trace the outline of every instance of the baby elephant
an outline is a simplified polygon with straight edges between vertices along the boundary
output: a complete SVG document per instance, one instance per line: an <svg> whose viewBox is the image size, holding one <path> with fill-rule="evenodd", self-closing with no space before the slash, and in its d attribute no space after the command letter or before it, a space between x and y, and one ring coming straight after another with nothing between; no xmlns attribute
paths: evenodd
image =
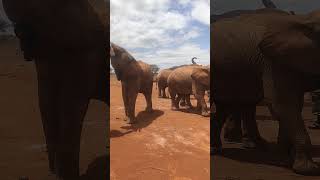
<svg viewBox="0 0 320 180"><path fill-rule="evenodd" d="M194 68L191 75L192 81L192 90L194 95L197 100L197 108L200 108L201 110L201 115L206 117L210 116L210 113L208 111L207 105L205 99L204 100L205 92L206 91L210 90L210 70L209 66L203 66L205 67Z"/></svg>
<svg viewBox="0 0 320 180"><path fill-rule="evenodd" d="M153 112L152 105L152 96L153 78L153 74L149 65L141 61L136 61L134 57L129 54L125 49L113 43L110 43L110 51L111 63L115 71L118 80L121 81L122 88L122 92L123 100L125 108L126 119L131 124L135 122L135 106L136 100L138 93L142 93L145 97L147 105L146 110L148 112Z"/></svg>

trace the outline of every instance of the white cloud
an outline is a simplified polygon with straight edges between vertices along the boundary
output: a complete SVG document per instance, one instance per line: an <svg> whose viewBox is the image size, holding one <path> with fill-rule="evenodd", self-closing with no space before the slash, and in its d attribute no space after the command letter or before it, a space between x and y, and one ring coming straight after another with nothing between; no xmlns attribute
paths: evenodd
<svg viewBox="0 0 320 180"><path fill-rule="evenodd" d="M200 61L209 62L209 49L202 49L193 40L204 34L203 27L196 26L191 22L196 21L206 24L204 13L202 8L207 5L209 10L209 1L205 0L200 0L202 4L200 6L190 0L177 0L178 3L185 8L175 7L173 0L137 0L133 1L123 0L110 0L110 16L111 20L110 33L110 37L111 41L127 49L135 57L151 64L158 64L162 67L167 67L182 64L191 63L191 57L198 57ZM208 10L208 23L210 14Z"/></svg>
<svg viewBox="0 0 320 180"><path fill-rule="evenodd" d="M191 13L192 17L193 18L206 25L210 25L210 1L208 0L200 0L196 1L193 1L193 8Z"/></svg>
<svg viewBox="0 0 320 180"><path fill-rule="evenodd" d="M170 33L182 29L186 27L190 18L180 13L173 11L168 11L170 5L168 0L137 0L133 1L121 0L111 0L111 41L115 41L114 42L129 48L153 48L159 46L164 46L169 43L173 40Z"/></svg>

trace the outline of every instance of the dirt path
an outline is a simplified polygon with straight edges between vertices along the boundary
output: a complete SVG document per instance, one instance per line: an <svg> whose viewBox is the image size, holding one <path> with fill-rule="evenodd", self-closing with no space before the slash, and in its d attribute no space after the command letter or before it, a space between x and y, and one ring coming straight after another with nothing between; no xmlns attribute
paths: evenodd
<svg viewBox="0 0 320 180"><path fill-rule="evenodd" d="M213 175L214 180L316 180L320 179L319 177L305 176L298 175L292 172L290 168L287 164L288 160L283 154L279 154L275 145L277 138L278 121L272 121L269 113L266 107L257 107L257 116L259 129L262 136L268 141L272 143L269 151L263 152L256 150L241 149L240 145L223 144L224 151L223 156L213 156L211 163L213 170ZM308 129L313 145L313 156L315 161L320 162L320 130L312 130ZM303 116L307 126L313 123L314 118L311 112L311 106L304 107ZM305 100L310 104L309 98Z"/></svg>
<svg viewBox="0 0 320 180"><path fill-rule="evenodd" d="M139 94L136 105L136 112L139 123L132 126L123 121L124 113L120 83L113 77L111 80L111 116L110 120L111 138L111 180L134 180L138 179L167 180L202 180L209 179L210 172L209 153L209 144L210 140L209 133L209 119L196 114L170 110L170 99L157 98L157 91L154 83L153 96L153 105L155 112L151 114L144 112L145 102L143 95ZM194 106L196 104L195 100L191 100Z"/></svg>
<svg viewBox="0 0 320 180"><path fill-rule="evenodd" d="M17 43L13 41L4 43L0 42L0 137L0 180L17 180L19 176L29 176L31 180L44 180L48 170L44 138L38 105L37 92L37 84L35 68L33 62L25 62L20 55L15 55L16 51ZM81 162L80 166L83 179L90 179L91 176L94 179L105 179L100 177L106 177L106 134L107 130L105 109L107 108L103 103L96 101L92 101L86 117L82 135L81 150Z"/></svg>

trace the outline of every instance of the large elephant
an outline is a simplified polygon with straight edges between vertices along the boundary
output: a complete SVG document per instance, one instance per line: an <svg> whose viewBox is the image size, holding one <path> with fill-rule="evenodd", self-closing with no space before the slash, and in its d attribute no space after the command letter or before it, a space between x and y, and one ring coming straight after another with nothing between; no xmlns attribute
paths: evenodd
<svg viewBox="0 0 320 180"><path fill-rule="evenodd" d="M301 113L303 104L303 96L305 92L319 88L319 84L316 79L319 75L320 61L320 56L319 52L320 48L320 11L315 11L307 15L288 15L276 13L257 14L245 15L230 19L216 22L211 29L211 39L212 49L211 53L213 69L212 71L213 97L218 113L215 114L216 120L212 123L213 137L213 143L215 147L221 147L220 132L223 122L219 121L223 119L233 107L242 107L241 116L252 116L252 112L258 102L263 99L263 79L268 78L272 79L274 96L273 101L274 108L279 122L279 127L280 141L292 152L293 158L292 168L296 173L309 175L312 174L320 174L320 167L311 159L311 144L309 135L305 128ZM249 131L258 132L257 128L255 127Z"/></svg>
<svg viewBox="0 0 320 180"><path fill-rule="evenodd" d="M168 87L167 80L169 76L173 71L174 70L168 69L164 69L162 70L161 70L157 76L158 93L158 96L163 98L167 98L166 91L164 90Z"/></svg>
<svg viewBox="0 0 320 180"><path fill-rule="evenodd" d="M206 90L207 92L210 88L210 67L208 66L203 66L205 67L195 68L194 68L191 74L192 82L192 90L194 95L197 100L199 107L197 108L201 108L201 115L206 117L210 116L209 112L207 110L207 105L205 100L204 98Z"/></svg>
<svg viewBox="0 0 320 180"><path fill-rule="evenodd" d="M152 105L152 96L153 78L153 74L149 65L141 61L136 61L134 57L128 52L123 48L113 43L110 43L111 48L110 51L111 59L111 63L115 71L118 80L121 81L122 89L123 103L124 101L126 119L130 123L135 123L135 106L136 100L138 93L142 93L145 97L147 105L146 110L148 112L153 112Z"/></svg>
<svg viewBox="0 0 320 180"><path fill-rule="evenodd" d="M97 15L102 12L97 10L88 0L74 1L59 1L37 0L24 1L18 0L3 0L3 4L6 14L13 23L17 37L20 39L20 45L26 59L35 61L38 80L38 92L41 115L48 153L49 166L51 175L63 179L77 179L79 175L79 162L80 140L83 121L88 105L90 98L97 98L107 103L107 84L109 76L106 48L109 40L108 31L109 18Z"/></svg>
<svg viewBox="0 0 320 180"><path fill-rule="evenodd" d="M192 72L195 67L200 67L200 65L186 65L188 66L184 66L177 68L169 75L168 80L168 88L171 100L171 106L172 110L176 110L179 109L179 102L184 96L186 100L186 104L188 108L192 108L192 105L190 100L190 96L193 92L192 91L192 80L191 76Z"/></svg>

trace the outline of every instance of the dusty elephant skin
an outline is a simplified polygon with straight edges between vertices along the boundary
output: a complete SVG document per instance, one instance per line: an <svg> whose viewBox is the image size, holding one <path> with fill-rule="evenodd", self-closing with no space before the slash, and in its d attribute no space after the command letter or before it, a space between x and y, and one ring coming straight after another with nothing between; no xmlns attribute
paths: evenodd
<svg viewBox="0 0 320 180"><path fill-rule="evenodd" d="M309 135L305 128L301 115L303 103L303 93L309 91L319 88L316 81L311 81L319 76L320 58L319 49L320 51L320 12L316 11L307 15L282 15L275 13L257 14L245 15L230 19L216 22L211 30L211 39L212 49L211 53L213 69L212 83L214 84L212 92L214 101L217 107L216 119L219 120L212 123L214 133L214 146L217 148L221 147L220 132L223 122L219 122L228 112L232 106L241 106L245 109L241 112L242 116L248 116L249 110L262 100L263 96L263 84L262 79L267 68L271 73L273 82L274 100L273 99L274 108L279 120L279 131L280 137L279 141L291 152L293 160L292 168L297 174L312 175L320 175L320 167L312 161L310 149L311 144ZM255 125L253 132L257 131Z"/></svg>
<svg viewBox="0 0 320 180"><path fill-rule="evenodd" d="M167 81L168 85L168 89L170 94L171 102L171 106L172 110L178 110L179 108L179 103L182 98L186 98L186 103L188 108L192 108L192 105L190 101L190 96L192 93L192 80L191 76L192 72L195 67L202 67L199 65L188 65L186 66L180 67L174 70L169 76Z"/></svg>
<svg viewBox="0 0 320 180"><path fill-rule="evenodd" d="M111 63L115 71L118 80L121 81L122 89L123 103L124 101L126 120L130 123L135 123L135 106L136 100L138 93L142 93L145 97L147 105L146 110L148 112L153 112L152 105L152 100L153 74L149 65L141 61L137 61L123 48L113 43L110 43L111 45L110 53L111 57Z"/></svg>
<svg viewBox="0 0 320 180"><path fill-rule="evenodd" d="M168 69L165 69L161 70L157 76L158 93L159 97L166 98L167 98L166 91L164 90L168 87L167 80L169 76L173 70Z"/></svg>
<svg viewBox="0 0 320 180"><path fill-rule="evenodd" d="M108 64L106 58L107 56L105 48L108 40L106 29L107 21L102 22L96 11L87 0L78 1L78 3L70 2L64 2L63 5L55 1L45 1L33 0L29 1L11 0L3 0L3 4L6 12L9 18L14 24L16 34L20 40L20 44L26 59L35 61L38 80L38 89L39 103L48 152L49 166L51 173L62 179L77 179L79 176L79 162L80 140L83 121L88 105L90 98L97 98L107 103L106 95L107 83L109 74L107 71Z"/></svg>
<svg viewBox="0 0 320 180"><path fill-rule="evenodd" d="M203 67L199 68L194 68L191 75L192 81L192 89L196 99L198 103L197 104L201 107L197 107L201 109L201 115L206 117L210 116L210 115L207 110L207 105L204 98L205 94L206 91L209 90L210 86L210 67Z"/></svg>

